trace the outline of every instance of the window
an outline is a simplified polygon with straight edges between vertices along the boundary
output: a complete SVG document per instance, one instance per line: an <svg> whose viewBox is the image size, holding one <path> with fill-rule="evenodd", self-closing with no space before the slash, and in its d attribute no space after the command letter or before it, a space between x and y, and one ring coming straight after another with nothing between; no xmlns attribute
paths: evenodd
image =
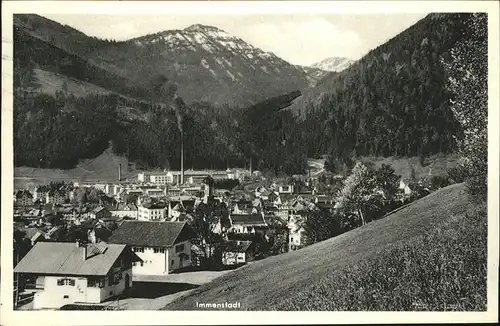
<svg viewBox="0 0 500 326"><path fill-rule="evenodd" d="M244 260L244 257L240 256L239 257L238 255L237 260Z"/></svg>
<svg viewBox="0 0 500 326"><path fill-rule="evenodd" d="M171 265L174 266L175 262L174 260L171 260Z"/></svg>
<svg viewBox="0 0 500 326"><path fill-rule="evenodd" d="M135 252L139 252L144 253L144 248L142 247L133 247L133 251Z"/></svg>
<svg viewBox="0 0 500 326"><path fill-rule="evenodd" d="M68 299L69 297L69 295L64 295L63 297L64 299Z"/></svg>
<svg viewBox="0 0 500 326"><path fill-rule="evenodd" d="M293 237L290 237L290 242L293 242Z"/></svg>
<svg viewBox="0 0 500 326"><path fill-rule="evenodd" d="M154 249L154 253L165 253L165 249L163 248L154 248L153 251Z"/></svg>
<svg viewBox="0 0 500 326"><path fill-rule="evenodd" d="M140 265L142 268L144 264L144 262L141 262Z"/></svg>
<svg viewBox="0 0 500 326"><path fill-rule="evenodd" d="M177 245L175 249L175 251L176 253L184 251L184 249L185 245L183 244L179 244L181 245Z"/></svg>
<svg viewBox="0 0 500 326"><path fill-rule="evenodd" d="M63 279L58 279L57 281L57 285L60 286L74 286L75 284L75 280L73 279L65 278Z"/></svg>

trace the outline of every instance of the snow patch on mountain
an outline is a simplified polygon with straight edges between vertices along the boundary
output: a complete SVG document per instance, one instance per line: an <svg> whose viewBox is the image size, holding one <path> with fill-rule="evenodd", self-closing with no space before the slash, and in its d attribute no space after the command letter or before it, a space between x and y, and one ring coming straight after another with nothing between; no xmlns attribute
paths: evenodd
<svg viewBox="0 0 500 326"><path fill-rule="evenodd" d="M352 65L355 61L351 59L343 57L331 57L323 60L312 65L310 66L313 68L317 68L321 70L333 72L340 72L346 69Z"/></svg>

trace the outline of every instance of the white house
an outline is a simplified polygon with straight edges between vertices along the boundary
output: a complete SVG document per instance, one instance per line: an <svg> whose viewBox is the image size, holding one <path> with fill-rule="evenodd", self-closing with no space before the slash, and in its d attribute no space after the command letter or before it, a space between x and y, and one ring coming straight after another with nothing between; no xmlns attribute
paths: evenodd
<svg viewBox="0 0 500 326"><path fill-rule="evenodd" d="M412 191L410 187L408 186L407 182L406 182L402 179L400 180L399 189L403 191L405 195L410 195Z"/></svg>
<svg viewBox="0 0 500 326"><path fill-rule="evenodd" d="M278 188L278 192L281 194L293 194L294 190L294 186L292 185L280 185Z"/></svg>
<svg viewBox="0 0 500 326"><path fill-rule="evenodd" d="M36 278L36 282L41 288L34 296L34 309L53 308L59 308L64 305L74 303L99 303L109 298L123 293L132 287L132 263L142 260L125 245L100 243L84 245L67 242L38 242L18 264L13 271L22 274L27 277Z"/></svg>
<svg viewBox="0 0 500 326"><path fill-rule="evenodd" d="M125 217L129 217L135 219L139 218L138 217L138 206L133 203L118 203L116 206L111 209L110 210L111 216L121 217L121 218Z"/></svg>
<svg viewBox="0 0 500 326"><path fill-rule="evenodd" d="M176 197L170 197L168 203L168 209L167 216L168 220L174 220L178 218L182 214L193 209L196 199L190 196L180 196Z"/></svg>
<svg viewBox="0 0 500 326"><path fill-rule="evenodd" d="M163 189L157 188L150 188L152 189L147 189L145 190L145 194L151 198L160 198L165 196L165 192Z"/></svg>
<svg viewBox="0 0 500 326"><path fill-rule="evenodd" d="M153 203L155 204L149 204L139 205L138 210L137 219L141 221L165 221L166 215L166 209L165 205L161 204Z"/></svg>
<svg viewBox="0 0 500 326"><path fill-rule="evenodd" d="M230 214L229 217L231 226L228 231L232 233L241 233L254 234L257 229L266 228L268 227L268 224L266 223L262 214Z"/></svg>
<svg viewBox="0 0 500 326"><path fill-rule="evenodd" d="M174 270L185 267L191 266L191 239L196 235L190 226L185 222L156 222L134 221L125 221L112 235L108 241L111 243L117 243L130 245L135 253L143 260L133 266L133 270L134 274L143 275L164 275Z"/></svg>
<svg viewBox="0 0 500 326"><path fill-rule="evenodd" d="M229 240L225 242L222 246L222 265L234 265L243 264L247 262L252 256L251 248L252 241Z"/></svg>
<svg viewBox="0 0 500 326"><path fill-rule="evenodd" d="M301 248L304 244L304 236L305 230L302 226L300 222L300 216L295 216L291 215L293 216L289 216L288 223L287 225L289 230L289 236L288 247L289 251L297 250L297 249Z"/></svg>
<svg viewBox="0 0 500 326"><path fill-rule="evenodd" d="M266 192L267 190L264 186L260 186L255 189L255 197L260 198L262 193Z"/></svg>

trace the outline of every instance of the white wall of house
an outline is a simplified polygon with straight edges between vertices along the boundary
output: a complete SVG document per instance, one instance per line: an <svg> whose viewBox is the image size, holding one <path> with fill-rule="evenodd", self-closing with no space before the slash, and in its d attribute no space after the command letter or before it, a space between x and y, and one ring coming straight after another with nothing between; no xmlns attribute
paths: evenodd
<svg viewBox="0 0 500 326"><path fill-rule="evenodd" d="M293 194L294 186L292 185L283 185L279 187L279 193L282 194Z"/></svg>
<svg viewBox="0 0 500 326"><path fill-rule="evenodd" d="M166 217L166 209L164 208L156 209L152 209L140 206L138 208L137 219L141 221L164 221Z"/></svg>
<svg viewBox="0 0 500 326"><path fill-rule="evenodd" d="M230 229L231 232L237 233L254 234L255 232L255 227L263 227L268 225L263 224L247 225L237 224L233 224L231 228Z"/></svg>
<svg viewBox="0 0 500 326"><path fill-rule="evenodd" d="M154 174L150 175L149 180L151 183L158 184L163 184L167 183L170 179L165 172L161 174Z"/></svg>
<svg viewBox="0 0 500 326"><path fill-rule="evenodd" d="M163 248L145 247L133 246L132 249L143 261L142 263L138 262L133 266L133 271L135 275L163 275L167 274L171 271L184 267L191 266L191 241L185 241L180 243L179 243L170 248ZM181 259L180 254L183 253L188 255L190 259Z"/></svg>
<svg viewBox="0 0 500 326"><path fill-rule="evenodd" d="M177 269L186 267L191 266L191 241L185 241L174 245L173 247L169 248L169 270L171 271ZM180 254L184 254L188 256L188 259L181 259Z"/></svg>
<svg viewBox="0 0 500 326"><path fill-rule="evenodd" d="M129 287L132 287L132 268L121 272L121 279L117 282L112 282L118 284L109 284L109 277L102 277L103 281L102 283L103 287L99 287L99 282L94 282L89 284L87 277L47 276L38 278L36 283L43 282L43 291L36 293L34 297L33 309L54 308L59 308L64 305L71 304L76 302L81 303L100 303L106 299L123 293L126 287L124 282L128 279L129 283ZM64 279L68 281L63 281L63 286L58 282Z"/></svg>
<svg viewBox="0 0 500 326"><path fill-rule="evenodd" d="M149 197L154 198L159 198L164 196L165 194L164 190L158 189L149 189L145 191L147 192L146 193Z"/></svg>
<svg viewBox="0 0 500 326"><path fill-rule="evenodd" d="M122 218L127 216L132 218L137 219L138 217L138 210L110 210L111 216L121 217Z"/></svg>
<svg viewBox="0 0 500 326"><path fill-rule="evenodd" d="M241 263L245 263L246 261L246 255L245 253L235 252L224 252L222 256L222 263L225 265L235 265Z"/></svg>
<svg viewBox="0 0 500 326"><path fill-rule="evenodd" d="M132 249L138 257L139 256L144 262L138 262L133 265L133 273L136 275L159 275L168 274L168 248L157 248L149 247L133 246Z"/></svg>

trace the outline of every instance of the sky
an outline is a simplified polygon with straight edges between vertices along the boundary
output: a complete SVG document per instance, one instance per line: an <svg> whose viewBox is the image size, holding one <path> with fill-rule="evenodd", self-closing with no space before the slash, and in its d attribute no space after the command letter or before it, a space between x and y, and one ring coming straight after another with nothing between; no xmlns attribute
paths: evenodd
<svg viewBox="0 0 500 326"><path fill-rule="evenodd" d="M128 14L112 15L87 14L83 15L71 14L43 14L45 17L70 26L90 36L119 40L123 40L171 29L182 29L194 24L201 24L215 26L267 52L272 52L283 59L293 64L304 65L310 65L329 57L345 57L353 59L359 59L370 50L392 38L424 17L427 13L395 14L390 14L269 14L261 15L191 15L187 14L177 15L132 15Z"/></svg>

